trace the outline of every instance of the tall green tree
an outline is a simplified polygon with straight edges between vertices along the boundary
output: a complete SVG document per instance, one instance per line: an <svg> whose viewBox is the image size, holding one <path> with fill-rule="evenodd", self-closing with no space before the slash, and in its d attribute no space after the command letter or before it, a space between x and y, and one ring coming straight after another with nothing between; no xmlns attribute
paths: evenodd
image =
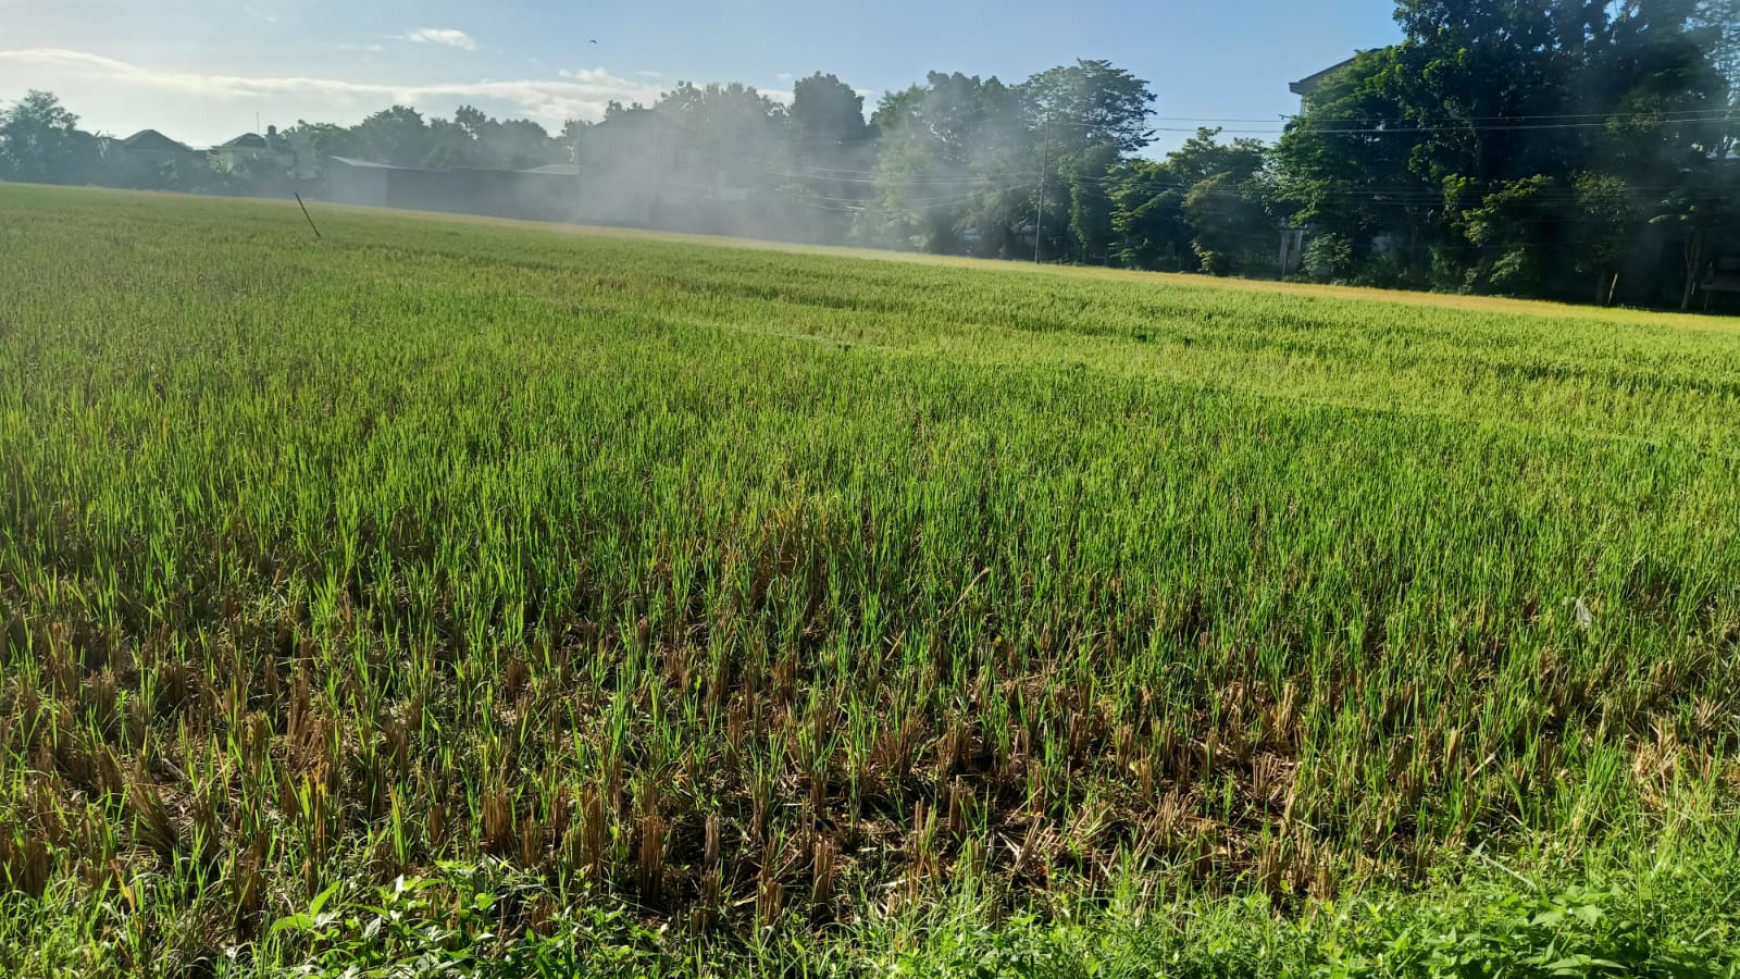
<svg viewBox="0 0 1740 979"><path fill-rule="evenodd" d="M715 165L748 170L763 169L777 158L783 141L786 118L784 107L753 87L736 83L699 86L681 81L674 89L663 94L652 108L692 132L705 146Z"/></svg>
<svg viewBox="0 0 1740 979"><path fill-rule="evenodd" d="M1732 143L1731 86L1723 67L1735 0L1399 0L1396 15L1406 37L1394 48L1362 54L1313 94L1278 146L1279 187L1318 242L1334 276L1385 284L1442 286L1588 299L1588 279L1602 281L1605 300L1620 269L1647 261L1650 208L1704 170L1720 166ZM1641 281L1633 294L1652 295Z"/></svg>
<svg viewBox="0 0 1740 979"><path fill-rule="evenodd" d="M1594 281L1594 301L1599 304L1611 304L1617 289L1619 276L1640 224L1639 210L1634 193L1623 179L1612 174L1582 173L1573 178L1574 215L1570 228L1576 242L1577 268Z"/></svg>
<svg viewBox="0 0 1740 979"><path fill-rule="evenodd" d="M1038 167L1046 173L1044 206L1035 208L1036 215L1051 215L1054 223L1040 222L1036 232L1051 253L1081 261L1101 261L1110 250L1112 215L1108 184L1114 167L1126 156L1142 149L1152 141L1153 132L1147 126L1155 96L1146 81L1103 60L1084 60L1033 75L1016 91L1028 119L1028 125L1040 138Z"/></svg>
<svg viewBox="0 0 1740 979"><path fill-rule="evenodd" d="M864 116L864 97L835 75L818 73L795 81L792 101L787 112L790 139L799 150L800 159L833 157L844 151L855 151L873 138L875 131Z"/></svg>
<svg viewBox="0 0 1740 979"><path fill-rule="evenodd" d="M1033 76L1020 86L1020 94L1035 125L1046 125L1054 132L1054 141L1068 152L1109 144L1119 153L1134 153L1152 143L1153 132L1147 126L1155 97L1147 82L1106 61L1082 60L1073 65L1054 68Z"/></svg>
<svg viewBox="0 0 1740 979"><path fill-rule="evenodd" d="M1233 172L1223 172L1210 177L1194 186L1185 197L1184 212L1191 228L1192 244L1205 271L1215 275L1266 276L1278 269L1276 254L1279 241L1278 229L1252 179L1241 181Z"/></svg>
<svg viewBox="0 0 1740 979"><path fill-rule="evenodd" d="M932 72L924 85L885 95L872 119L882 137L876 182L880 236L885 243L937 252L1013 256L1019 246L1013 228L1030 209L1038 176L1030 159L1033 139L1019 94L997 79Z"/></svg>
<svg viewBox="0 0 1740 979"><path fill-rule="evenodd" d="M430 129L421 113L407 106L397 105L367 117L352 130L348 141L363 157L377 162L400 166L415 167L424 165L432 149Z"/></svg>
<svg viewBox="0 0 1740 979"><path fill-rule="evenodd" d="M842 243L856 230L854 218L864 213L876 197L873 175L877 161L877 129L864 118L864 97L834 75L818 73L795 81L792 101L786 111L786 143L780 192L791 210L790 223L797 226L806 221L817 231L809 239Z"/></svg>
<svg viewBox="0 0 1740 979"><path fill-rule="evenodd" d="M1472 179L1452 180L1451 201L1478 200L1455 211L1463 236L1475 248L1463 267L1466 288L1480 292L1491 291L1514 295L1542 295L1551 293L1553 271L1567 253L1564 229L1563 190L1550 175L1540 174L1503 182L1482 192Z"/></svg>
<svg viewBox="0 0 1740 979"><path fill-rule="evenodd" d="M1190 225L1184 211L1184 201L1190 186L1183 183L1168 162L1141 159L1127 162L1115 172L1111 181L1112 229L1113 238L1112 249L1117 264L1129 268L1183 272L1200 270L1200 260L1191 244Z"/></svg>
<svg viewBox="0 0 1740 979"><path fill-rule="evenodd" d="M299 119L296 125L284 129L280 137L293 155L295 168L299 174L318 180L325 180L331 156L356 156L359 152L353 144L351 129L330 123L313 123Z"/></svg>
<svg viewBox="0 0 1740 979"><path fill-rule="evenodd" d="M450 123L435 119L430 122L430 159L441 161L436 165L525 170L568 158L565 147L573 144L559 144L539 123L521 119L496 120L472 106L461 106Z"/></svg>
<svg viewBox="0 0 1740 979"><path fill-rule="evenodd" d="M77 129L78 117L64 107L55 95L46 91L30 90L23 99L0 113L0 176L24 182L55 183L80 183L88 166L94 159L96 150L93 138Z"/></svg>
<svg viewBox="0 0 1740 979"><path fill-rule="evenodd" d="M1351 63L1327 78L1305 102L1303 113L1291 120L1275 149L1279 196L1293 206L1293 221L1312 230L1311 262L1335 280L1387 286L1428 285L1430 262L1422 247L1431 240L1434 219L1443 207L1443 193L1427 173L1414 166L1416 140L1402 88L1403 68L1396 47L1358 53ZM1387 241L1389 249L1381 252L1377 245Z"/></svg>
<svg viewBox="0 0 1740 979"><path fill-rule="evenodd" d="M1270 200L1273 194L1268 185L1267 148L1257 139L1241 138L1221 143L1218 129L1203 128L1160 163L1140 162L1123 167L1113 178L1111 229L1118 238L1112 249L1124 263L1141 268L1160 268L1188 271L1202 270L1219 275L1268 275L1274 268L1279 222Z"/></svg>
<svg viewBox="0 0 1740 979"><path fill-rule="evenodd" d="M1682 309L1690 309L1700 279L1715 256L1726 250L1740 251L1740 165L1718 161L1717 165L1700 168L1666 193L1649 222L1678 238L1683 270L1678 306Z"/></svg>
<svg viewBox="0 0 1740 979"><path fill-rule="evenodd" d="M1715 155L1717 159L1726 159L1740 151L1740 0L1707 0L1700 8L1695 17L1696 23L1713 34L1711 60L1727 82L1729 103L1726 131L1722 134L1722 142Z"/></svg>
<svg viewBox="0 0 1740 979"><path fill-rule="evenodd" d="M1059 182L1069 193L1068 226L1077 261L1088 264L1110 264L1114 227L1113 223L1114 207L1111 195L1112 175L1121 158L1114 143L1106 142L1072 153L1063 160L1058 170Z"/></svg>

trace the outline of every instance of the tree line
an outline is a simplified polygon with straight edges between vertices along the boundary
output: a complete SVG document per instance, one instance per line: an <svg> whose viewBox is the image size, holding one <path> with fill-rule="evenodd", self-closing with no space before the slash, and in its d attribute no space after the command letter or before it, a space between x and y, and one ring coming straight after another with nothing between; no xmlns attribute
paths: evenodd
<svg viewBox="0 0 1740 979"><path fill-rule="evenodd" d="M867 109L862 96L832 74L798 80L790 98L777 100L748 86L679 84L649 106L610 104L604 122L637 112L658 112L692 133L702 164L749 191L780 232L816 241L988 257L1259 277L1294 276L1355 284L1519 295L1589 302L1690 306L1700 279L1723 256L1740 257L1740 0L1398 0L1401 43L1361 53L1323 78L1273 140L1206 127L1160 158L1151 156L1155 95L1147 82L1105 61L1083 60L1015 82L939 71ZM573 121L555 134L528 120L497 120L466 106L449 121L397 105L350 127L303 122L274 136L278 157L249 157L268 170L291 159L299 177L317 182L329 156L353 156L402 166L529 168L576 161L585 179L588 123ZM47 93L33 93L0 115L0 178L104 183L104 147ZM165 163L162 181L171 188L243 193L263 176L231 160L211 174Z"/></svg>

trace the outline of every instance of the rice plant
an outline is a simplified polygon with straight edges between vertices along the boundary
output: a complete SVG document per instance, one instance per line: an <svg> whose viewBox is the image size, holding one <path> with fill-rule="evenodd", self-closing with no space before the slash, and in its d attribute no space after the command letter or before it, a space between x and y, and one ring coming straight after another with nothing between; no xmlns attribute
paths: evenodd
<svg viewBox="0 0 1740 979"><path fill-rule="evenodd" d="M358 212L326 213L316 242L293 207L0 186L0 890L70 916L122 966L296 960L323 948L322 903L384 892L435 921L472 921L468 884L404 885L484 866L521 880L484 913L497 935L539 934L612 908L670 940L749 949L773 936L862 927L968 895L990 920L1152 887L1265 905L1284 919L1373 888L1422 886L1445 868L1549 846L1556 861L1733 826L1740 789L1740 324L1656 314L863 256Z"/></svg>

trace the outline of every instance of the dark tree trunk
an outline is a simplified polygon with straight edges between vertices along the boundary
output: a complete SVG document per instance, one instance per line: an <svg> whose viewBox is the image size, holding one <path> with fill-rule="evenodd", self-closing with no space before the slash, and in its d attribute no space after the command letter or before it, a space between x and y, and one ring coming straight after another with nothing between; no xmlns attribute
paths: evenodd
<svg viewBox="0 0 1740 979"><path fill-rule="evenodd" d="M1702 231L1694 231L1684 246L1684 252L1686 268L1686 277L1682 298L1681 311L1689 310L1696 286L1696 278L1702 255Z"/></svg>

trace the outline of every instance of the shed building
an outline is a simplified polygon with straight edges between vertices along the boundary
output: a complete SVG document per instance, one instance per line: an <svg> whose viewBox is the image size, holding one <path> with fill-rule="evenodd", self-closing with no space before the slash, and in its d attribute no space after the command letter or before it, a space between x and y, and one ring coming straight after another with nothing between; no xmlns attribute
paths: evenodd
<svg viewBox="0 0 1740 979"><path fill-rule="evenodd" d="M438 170L402 167L343 157L331 157L328 170L330 199L339 204L470 214L529 220L571 221L577 217L577 171L571 166L526 171L461 168Z"/></svg>

